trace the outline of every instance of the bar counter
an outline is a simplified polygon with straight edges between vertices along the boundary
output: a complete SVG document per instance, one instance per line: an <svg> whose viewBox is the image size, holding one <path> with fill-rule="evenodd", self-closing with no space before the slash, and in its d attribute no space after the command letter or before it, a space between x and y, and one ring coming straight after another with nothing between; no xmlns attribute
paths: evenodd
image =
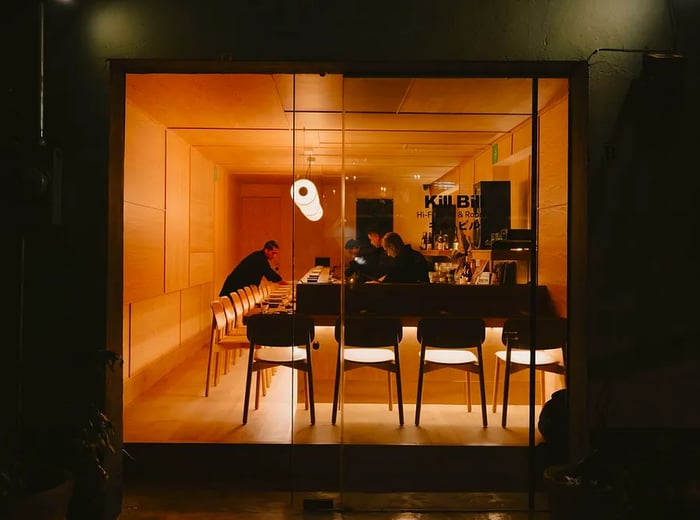
<svg viewBox="0 0 700 520"><path fill-rule="evenodd" d="M460 316L482 317L488 327L499 327L508 316L528 314L532 306L531 286L527 285L474 285L383 283L366 283L354 285L346 284L344 293L346 313L366 312L401 317L404 325L415 326L421 317L445 314ZM312 315L318 325L332 325L340 313L341 283L298 283L296 289L296 312ZM546 286L537 286L535 304L539 315L556 315Z"/></svg>

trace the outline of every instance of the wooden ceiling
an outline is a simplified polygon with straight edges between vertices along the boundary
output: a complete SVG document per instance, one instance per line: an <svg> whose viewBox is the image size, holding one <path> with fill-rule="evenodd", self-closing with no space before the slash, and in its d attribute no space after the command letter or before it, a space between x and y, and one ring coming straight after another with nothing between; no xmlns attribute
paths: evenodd
<svg viewBox="0 0 700 520"><path fill-rule="evenodd" d="M432 182L465 160L488 148L501 136L530 119L532 80L525 78L351 78L336 75L222 74L128 74L126 82L126 99L157 121L175 132L230 174L285 175L309 173L314 176L338 177L343 173L360 181L383 181L420 175L422 182ZM540 79L538 107L543 108L567 94L567 81L563 79Z"/></svg>

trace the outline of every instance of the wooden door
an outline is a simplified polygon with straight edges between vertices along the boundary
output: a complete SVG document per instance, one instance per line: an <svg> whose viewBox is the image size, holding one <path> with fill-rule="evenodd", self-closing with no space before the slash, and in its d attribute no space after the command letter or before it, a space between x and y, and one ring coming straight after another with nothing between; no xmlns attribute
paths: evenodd
<svg viewBox="0 0 700 520"><path fill-rule="evenodd" d="M282 246L282 233L281 202L279 197L268 197L246 196L241 198L241 214L239 232L240 241L237 252L239 260L243 258L253 251L262 249L265 242L269 240L275 240ZM290 273L286 272L285 266L290 264L283 260L291 253L282 249L277 260L280 264L280 275L289 280Z"/></svg>

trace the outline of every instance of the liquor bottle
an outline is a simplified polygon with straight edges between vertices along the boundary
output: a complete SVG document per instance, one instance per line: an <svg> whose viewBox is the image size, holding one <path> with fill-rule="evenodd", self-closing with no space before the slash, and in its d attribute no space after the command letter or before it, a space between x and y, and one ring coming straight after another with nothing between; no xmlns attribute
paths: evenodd
<svg viewBox="0 0 700 520"><path fill-rule="evenodd" d="M420 248L421 250L425 250L427 249L427 245L428 239L427 232L423 232L421 239Z"/></svg>
<svg viewBox="0 0 700 520"><path fill-rule="evenodd" d="M428 232L427 245L427 249L432 250L434 246L432 232Z"/></svg>

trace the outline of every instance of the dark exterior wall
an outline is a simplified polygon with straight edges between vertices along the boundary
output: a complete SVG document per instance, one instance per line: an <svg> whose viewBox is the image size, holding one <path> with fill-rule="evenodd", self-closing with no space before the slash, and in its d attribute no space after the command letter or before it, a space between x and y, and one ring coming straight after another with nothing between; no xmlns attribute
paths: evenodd
<svg viewBox="0 0 700 520"><path fill-rule="evenodd" d="M441 0L323 2L319 0L186 1L156 0L93 1L62 5L46 0L45 135L50 146L60 147L64 154L61 225L49 226L41 218L44 202L5 204L7 300L10 304L4 347L13 361L3 365L1 378L13 394L17 377L18 344L23 343L25 365L35 363L23 389L26 409L59 416L67 396L93 394L99 405L105 399L100 385L75 368L75 358L103 347L118 349L122 323L107 324L107 307L120 308L120 277L108 262L108 220L120 216L120 209L108 215L109 59L361 62L477 61L481 62L584 61L598 48L663 49L675 47L685 55L684 77L675 82L668 73L654 85L642 78L641 54L601 51L590 58L589 72L586 179L578 181L588 185L588 222L578 223L588 258L573 261L585 271L573 277L594 281L582 310L591 359L608 359L608 352L640 347L646 364L654 365L653 353L662 356L683 351L685 366L698 361L690 347L694 341L690 301L698 295L692 239L697 237L698 187L694 137L698 116L698 4L690 0L622 0L458 2ZM32 148L39 138L38 11L33 2L16 2L15 17L10 17L8 82L4 86L2 143L6 158L21 149L23 164L37 156ZM660 408L679 402L677 393L694 388L685 373L679 381L671 369L650 382L669 389L664 398L645 403ZM17 170L7 158L2 171L11 186ZM119 424L120 401L116 398L106 404ZM672 408L683 415L682 425L697 425L697 416ZM14 417L16 399L6 402L7 416ZM659 91L668 91L662 108L657 103ZM622 314L630 330L618 330ZM20 305L24 305L22 338L20 334ZM37 314L48 301L51 312ZM603 374L595 364L590 373ZM617 365L606 364L613 374Z"/></svg>

